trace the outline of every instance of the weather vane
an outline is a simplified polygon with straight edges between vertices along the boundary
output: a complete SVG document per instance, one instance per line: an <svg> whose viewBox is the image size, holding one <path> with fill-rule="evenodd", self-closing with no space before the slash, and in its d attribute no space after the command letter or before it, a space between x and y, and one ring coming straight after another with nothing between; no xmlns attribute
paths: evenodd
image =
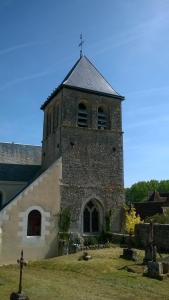
<svg viewBox="0 0 169 300"><path fill-rule="evenodd" d="M83 47L84 41L82 36L82 32L80 35L80 41L79 45L80 49L80 57L82 57L83 53Z"/></svg>

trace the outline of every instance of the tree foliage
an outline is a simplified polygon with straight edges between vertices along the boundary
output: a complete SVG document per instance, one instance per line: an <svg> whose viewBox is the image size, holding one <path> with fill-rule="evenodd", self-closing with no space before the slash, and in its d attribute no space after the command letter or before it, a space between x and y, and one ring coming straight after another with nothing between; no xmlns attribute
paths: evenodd
<svg viewBox="0 0 169 300"><path fill-rule="evenodd" d="M141 219L139 215L136 215L136 211L135 208L130 208L132 209L126 209L125 216L125 230L128 234L129 233L133 234L134 233L134 229L136 224L142 223Z"/></svg>
<svg viewBox="0 0 169 300"><path fill-rule="evenodd" d="M106 232L110 232L111 230L111 223L112 211L110 210L106 213L105 220L105 226Z"/></svg>
<svg viewBox="0 0 169 300"><path fill-rule="evenodd" d="M161 224L169 224L169 208L163 213L165 214L158 214L158 213L150 217L147 217L145 221L146 222L148 222L149 224L149 222Z"/></svg>
<svg viewBox="0 0 169 300"><path fill-rule="evenodd" d="M60 233L61 232L65 232L65 233L69 231L71 219L71 215L70 210L69 208L66 208L62 209L59 215L59 222L58 224Z"/></svg>
<svg viewBox="0 0 169 300"><path fill-rule="evenodd" d="M143 202L147 200L149 192L153 192L155 190L159 192L169 192L169 180L163 180L159 181L155 180L150 180L152 181L141 181L134 184L129 188L127 188L125 189L126 195L126 202L128 203L139 202Z"/></svg>

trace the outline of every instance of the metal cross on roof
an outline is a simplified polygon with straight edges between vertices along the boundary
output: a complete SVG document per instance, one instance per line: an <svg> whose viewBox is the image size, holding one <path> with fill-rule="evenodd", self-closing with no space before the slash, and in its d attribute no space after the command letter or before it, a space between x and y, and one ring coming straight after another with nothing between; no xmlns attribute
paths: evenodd
<svg viewBox="0 0 169 300"><path fill-rule="evenodd" d="M83 41L82 32L80 35L80 40L81 40L79 44L80 50L80 57L82 57L83 53L82 49L83 50L84 39Z"/></svg>

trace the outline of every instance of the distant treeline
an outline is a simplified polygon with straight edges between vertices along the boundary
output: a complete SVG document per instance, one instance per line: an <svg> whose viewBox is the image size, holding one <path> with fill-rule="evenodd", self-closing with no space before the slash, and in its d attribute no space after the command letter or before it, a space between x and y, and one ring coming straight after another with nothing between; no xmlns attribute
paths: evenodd
<svg viewBox="0 0 169 300"><path fill-rule="evenodd" d="M163 180L159 181L155 180L150 180L152 181L141 181L134 184L129 188L127 188L125 189L126 197L126 201L127 203L138 202L142 202L146 201L151 192L155 191L155 190L162 193L168 192L169 194L169 180Z"/></svg>

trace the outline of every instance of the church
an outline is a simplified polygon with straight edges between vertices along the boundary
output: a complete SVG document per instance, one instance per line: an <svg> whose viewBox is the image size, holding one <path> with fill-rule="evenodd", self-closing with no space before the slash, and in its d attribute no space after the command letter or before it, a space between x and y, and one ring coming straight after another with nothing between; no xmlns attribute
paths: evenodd
<svg viewBox="0 0 169 300"><path fill-rule="evenodd" d="M44 116L42 147L9 143L0 143L0 264L15 262L22 248L25 256L29 260L51 257L57 255L57 248L59 227L58 223L60 212L64 209L69 209L71 219L69 231L83 236L98 235L105 229L105 217L111 210L111 231L120 233L121 227L121 211L124 203L123 160L123 136L121 114L121 105L124 97L117 93L86 56L81 55L73 67L61 83L41 106Z"/></svg>

